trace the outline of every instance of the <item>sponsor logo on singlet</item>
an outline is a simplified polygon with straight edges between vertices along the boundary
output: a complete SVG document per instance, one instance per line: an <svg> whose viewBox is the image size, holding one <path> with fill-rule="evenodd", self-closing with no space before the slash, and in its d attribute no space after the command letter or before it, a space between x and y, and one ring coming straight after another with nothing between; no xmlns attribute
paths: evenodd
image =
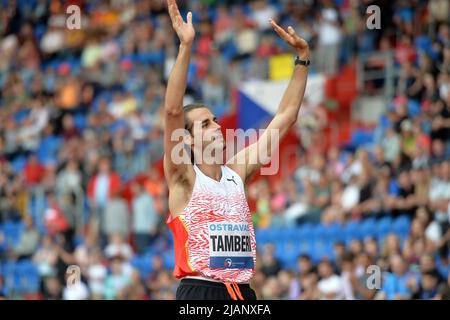
<svg viewBox="0 0 450 320"><path fill-rule="evenodd" d="M221 268L225 269L232 268L253 268L253 258L251 246L251 235L248 223L238 223L224 222L216 223L208 222L210 258L210 268Z"/></svg>

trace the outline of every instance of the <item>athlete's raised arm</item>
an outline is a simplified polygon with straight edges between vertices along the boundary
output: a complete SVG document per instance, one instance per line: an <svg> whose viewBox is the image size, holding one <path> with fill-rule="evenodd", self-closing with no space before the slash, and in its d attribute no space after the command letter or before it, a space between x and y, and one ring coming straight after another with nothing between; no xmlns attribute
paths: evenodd
<svg viewBox="0 0 450 320"><path fill-rule="evenodd" d="M169 76L164 106L164 122L165 126L164 135L164 170L167 182L170 185L182 179L189 167L190 158L180 159L180 156L185 153L176 152L175 146L179 151L183 141L183 135L176 133L184 129L185 125L184 121L183 100L186 88L188 69L195 33L192 21L192 12L187 13L186 23L181 16L175 0L167 0L169 14L172 22L172 25L180 41L179 52L174 66Z"/></svg>
<svg viewBox="0 0 450 320"><path fill-rule="evenodd" d="M307 42L299 36L296 33L292 27L288 27L287 32L272 20L271 25L276 33L291 46L295 49L299 60L296 64L293 74L283 96L276 114L264 132L256 142L241 151L227 163L228 165L240 175L244 182L263 165L269 162L273 152L279 145L280 140L286 135L288 131L296 122L305 91L307 80L309 57L309 47ZM272 136L271 132L277 132Z"/></svg>

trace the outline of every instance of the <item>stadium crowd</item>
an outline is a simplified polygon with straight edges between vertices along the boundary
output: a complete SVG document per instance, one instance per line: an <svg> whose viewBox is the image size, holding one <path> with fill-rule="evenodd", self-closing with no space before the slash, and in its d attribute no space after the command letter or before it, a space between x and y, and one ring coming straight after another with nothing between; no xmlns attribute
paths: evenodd
<svg viewBox="0 0 450 320"><path fill-rule="evenodd" d="M450 3L445 0L382 1L322 0L260 0L248 1L192 0L178 2L183 13L192 10L197 33L189 77L186 101L203 100L219 117L235 109L229 90L250 79L268 79L267 58L289 50L270 30L269 18L291 26L311 44L311 71L333 76L364 53L391 50L395 57L395 94L366 143L338 145L319 151L312 145L302 145L296 173L272 187L264 177L255 181L249 189L258 241L258 266L252 285L261 299L450 299ZM167 188L156 165L163 155L161 110L167 77L177 52L177 44L163 0L106 1L12 0L0 3L0 296L13 299L174 299L178 281L172 277L173 260L172 241L165 223L167 211ZM381 30L366 29L366 8L373 3L381 6ZM66 8L70 3L81 7L81 29L68 30ZM314 106L312 123L319 124L323 105ZM374 264L380 272L379 284L367 271ZM311 128L320 134L321 127ZM74 280L80 271L80 281Z"/></svg>

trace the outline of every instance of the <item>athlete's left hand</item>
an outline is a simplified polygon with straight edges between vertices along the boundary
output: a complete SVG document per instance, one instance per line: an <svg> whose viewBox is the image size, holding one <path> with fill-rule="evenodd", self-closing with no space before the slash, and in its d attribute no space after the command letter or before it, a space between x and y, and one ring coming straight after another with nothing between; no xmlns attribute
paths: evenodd
<svg viewBox="0 0 450 320"><path fill-rule="evenodd" d="M270 19L270 22L274 30L277 34L297 51L299 58L304 60L309 59L309 46L307 42L302 38L296 34L295 30L290 26L288 27L286 31L275 22L274 20Z"/></svg>

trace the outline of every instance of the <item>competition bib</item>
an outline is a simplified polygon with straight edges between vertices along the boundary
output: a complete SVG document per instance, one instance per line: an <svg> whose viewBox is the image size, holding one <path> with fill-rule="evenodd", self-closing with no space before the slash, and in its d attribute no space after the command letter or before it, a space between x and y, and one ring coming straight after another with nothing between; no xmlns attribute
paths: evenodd
<svg viewBox="0 0 450 320"><path fill-rule="evenodd" d="M234 223L228 222L212 223L208 223L209 237L210 261L210 268L219 268L223 269L236 268L247 268L251 269L254 267L251 246L251 234L249 228L248 223Z"/></svg>

